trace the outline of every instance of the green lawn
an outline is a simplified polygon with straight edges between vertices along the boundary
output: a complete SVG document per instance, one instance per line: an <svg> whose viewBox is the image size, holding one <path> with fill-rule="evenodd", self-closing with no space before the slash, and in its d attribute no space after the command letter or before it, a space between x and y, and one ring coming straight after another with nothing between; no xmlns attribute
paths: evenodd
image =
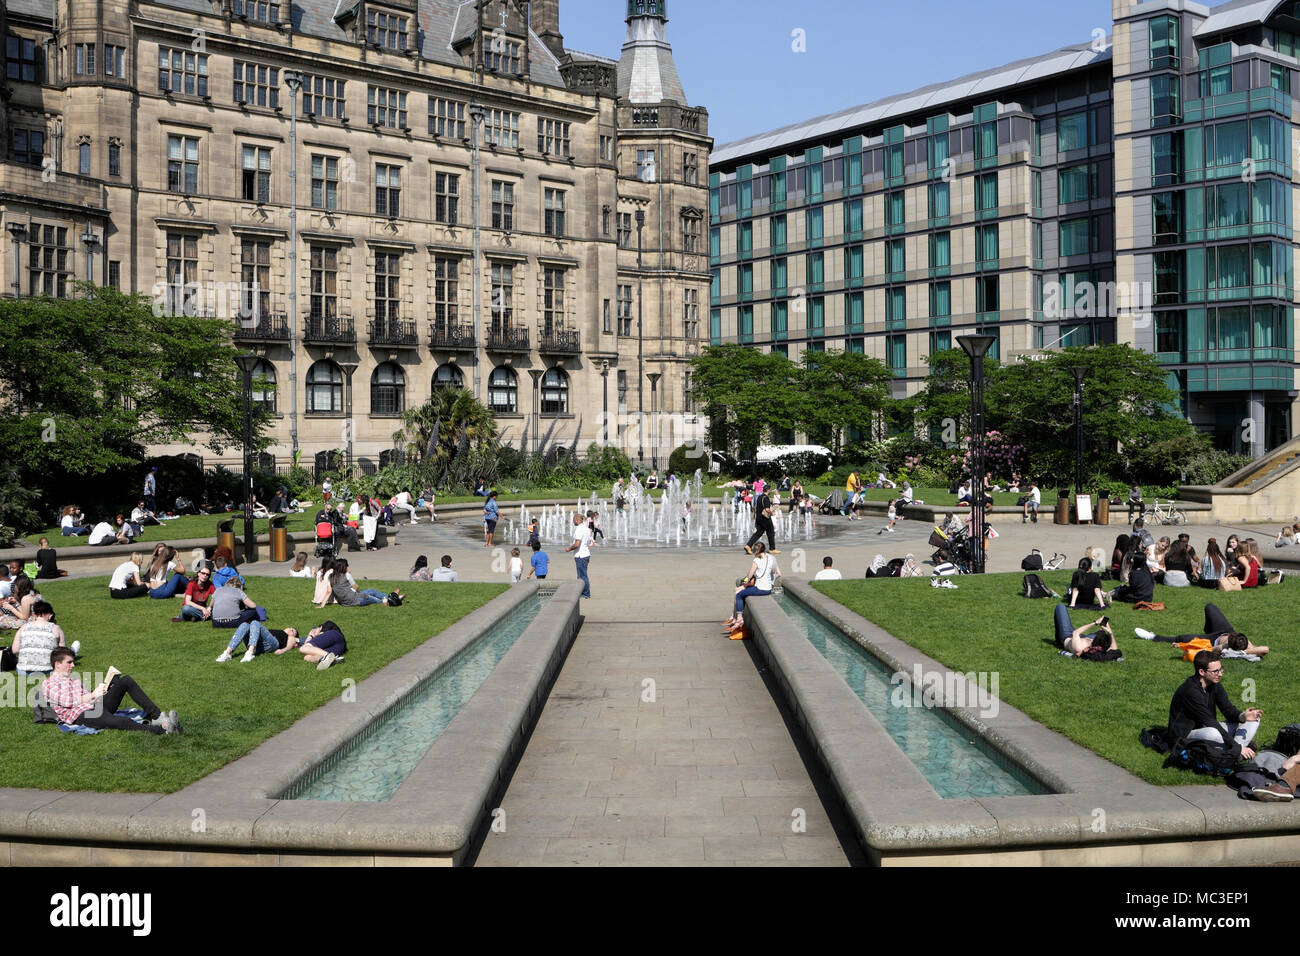
<svg viewBox="0 0 1300 956"><path fill-rule="evenodd" d="M200 623L171 624L180 600L110 600L106 578L42 582L42 588L70 642L79 638L84 646L75 670L90 690L91 674L101 674L111 665L134 677L159 707L179 711L184 732L176 737L106 730L94 736L67 735L52 725L34 725L30 706L15 706L14 673L0 675L6 707L0 710L0 786L69 790L173 792L243 755L340 693L344 678L358 682L505 591L508 585L465 583L452 586L399 582L358 582L387 591L398 585L409 595L402 607L312 608L313 580L250 577L247 594L270 611L270 627L296 626L303 633L327 619L335 620L349 641L346 661L320 673L295 652L259 657L247 664L214 662L233 632Z"/></svg>
<svg viewBox="0 0 1300 956"><path fill-rule="evenodd" d="M221 514L203 515L188 515L169 520L160 525L144 526L142 537L136 541L146 546L144 550L151 551L155 543L162 541L170 542L200 538L216 538L218 522L228 518L234 519L236 536L243 536L243 515L241 511ZM41 536L48 537L53 548L57 550L88 546L89 535L74 537L63 537L60 528L54 527L22 536L31 546L35 546ZM314 528L315 507L308 513L286 515L286 527L291 532L307 532ZM255 532L260 535L269 533L269 519L255 519Z"/></svg>
<svg viewBox="0 0 1300 956"><path fill-rule="evenodd" d="M955 577L958 591L936 591L923 579L818 582L815 588L956 671L998 672L1001 698L1038 721L1148 781L1160 785L1215 782L1185 771L1162 768L1163 757L1141 746L1137 735L1143 727L1167 724L1171 696L1193 669L1171 645L1140 640L1132 633L1135 625L1166 635L1201 631L1206 601L1217 603L1233 624L1255 643L1270 646L1272 653L1257 663L1226 659L1223 685L1237 706L1246 709L1243 691L1255 683L1254 701L1265 713L1257 741L1270 744L1281 727L1300 720L1300 663L1290 630L1299 591L1288 583L1251 592L1225 593L1157 586L1156 599L1168 605L1165 612L1134 611L1130 605L1116 605L1107 612L1083 611L1071 614L1076 627L1108 613L1125 661L1099 665L1061 656L1052 643L1054 601L1020 598L1021 574ZM1063 571L1040 575L1050 588L1063 594L1071 575Z"/></svg>

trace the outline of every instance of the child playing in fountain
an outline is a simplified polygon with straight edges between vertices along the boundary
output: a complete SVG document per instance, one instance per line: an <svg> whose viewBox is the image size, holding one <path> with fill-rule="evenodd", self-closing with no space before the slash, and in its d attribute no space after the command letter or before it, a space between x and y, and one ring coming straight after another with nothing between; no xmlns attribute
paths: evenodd
<svg viewBox="0 0 1300 956"><path fill-rule="evenodd" d="M539 522L538 517L534 516L530 518L528 529L528 544L531 546L540 547L540 539Z"/></svg>
<svg viewBox="0 0 1300 956"><path fill-rule="evenodd" d="M519 583L522 578L522 561L520 555L520 549L516 547L512 549L511 556L510 569L511 583Z"/></svg>
<svg viewBox="0 0 1300 956"><path fill-rule="evenodd" d="M545 552L541 550L540 542L533 542L531 545L533 552L530 561L531 566L528 575L528 579L532 579L535 575L538 580L545 580L548 572L549 557Z"/></svg>
<svg viewBox="0 0 1300 956"><path fill-rule="evenodd" d="M897 518L896 499L891 499L888 504L888 524L886 528L878 530L878 534L882 534L886 532L893 532L895 529L895 525Z"/></svg>
<svg viewBox="0 0 1300 956"><path fill-rule="evenodd" d="M588 527L592 535L592 545L596 543L596 536L603 539L604 535L598 524L598 516L596 510L589 510L585 513L588 520Z"/></svg>
<svg viewBox="0 0 1300 956"><path fill-rule="evenodd" d="M690 521L692 514L691 504L688 500L683 506L681 519L683 528L685 530L689 530Z"/></svg>

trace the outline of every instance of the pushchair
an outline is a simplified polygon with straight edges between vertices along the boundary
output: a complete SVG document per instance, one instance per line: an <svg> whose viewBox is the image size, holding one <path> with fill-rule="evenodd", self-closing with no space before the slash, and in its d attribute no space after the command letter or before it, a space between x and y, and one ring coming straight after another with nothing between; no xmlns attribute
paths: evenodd
<svg viewBox="0 0 1300 956"><path fill-rule="evenodd" d="M819 513L823 515L840 515L844 508L845 500L843 492L839 490L832 490L819 507Z"/></svg>
<svg viewBox="0 0 1300 956"><path fill-rule="evenodd" d="M316 543L314 553L316 557L333 557L337 555L336 529L331 521L319 521L316 525Z"/></svg>
<svg viewBox="0 0 1300 956"><path fill-rule="evenodd" d="M950 533L945 539L940 528L935 528L930 537L930 543L937 548L932 558L935 564L934 574L939 575L968 574L972 573L974 546L967 527ZM985 523L984 528L987 537L989 530L989 525Z"/></svg>

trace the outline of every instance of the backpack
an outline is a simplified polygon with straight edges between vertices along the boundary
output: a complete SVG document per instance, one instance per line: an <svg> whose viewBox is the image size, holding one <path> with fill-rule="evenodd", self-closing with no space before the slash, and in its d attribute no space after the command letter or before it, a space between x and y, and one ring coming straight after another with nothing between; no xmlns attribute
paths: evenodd
<svg viewBox="0 0 1300 956"><path fill-rule="evenodd" d="M1022 576L1022 595L1030 599L1055 598L1054 592L1047 588L1038 575L1033 573Z"/></svg>
<svg viewBox="0 0 1300 956"><path fill-rule="evenodd" d="M1300 753L1300 724L1292 723L1278 730L1276 741L1270 749L1283 753L1288 757Z"/></svg>
<svg viewBox="0 0 1300 956"><path fill-rule="evenodd" d="M1193 770L1197 774L1226 777L1236 770L1241 756L1240 747L1236 745L1228 746L1222 743L1202 740L1183 740L1176 743L1166 762L1167 766L1181 767Z"/></svg>
<svg viewBox="0 0 1300 956"><path fill-rule="evenodd" d="M392 607L397 607L402 605L404 598L395 591L388 594L388 604Z"/></svg>
<svg viewBox="0 0 1300 956"><path fill-rule="evenodd" d="M1172 748L1172 744L1169 735L1169 728L1164 726L1154 726L1142 730L1139 734L1139 740L1142 745L1161 754L1169 754Z"/></svg>
<svg viewBox="0 0 1300 956"><path fill-rule="evenodd" d="M1038 549L1033 549L1030 554L1025 557L1021 563L1022 570L1029 571L1043 571L1044 563L1041 553Z"/></svg>

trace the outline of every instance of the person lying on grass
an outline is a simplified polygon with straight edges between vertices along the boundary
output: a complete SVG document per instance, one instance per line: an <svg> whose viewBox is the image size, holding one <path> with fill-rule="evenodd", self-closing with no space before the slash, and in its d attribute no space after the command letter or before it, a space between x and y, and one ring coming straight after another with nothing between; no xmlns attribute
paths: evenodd
<svg viewBox="0 0 1300 956"><path fill-rule="evenodd" d="M267 628L261 621L253 621L241 625L236 631L227 647L215 661L219 663L231 660L234 653L243 642L247 641L248 647L240 663L249 663L257 656L269 653L278 654L297 645L298 632L296 628L287 628L283 630L274 630Z"/></svg>
<svg viewBox="0 0 1300 956"><path fill-rule="evenodd" d="M1255 751L1249 746L1258 730L1263 711L1258 707L1240 711L1234 706L1222 685L1223 663L1209 651L1200 651L1193 660L1194 672L1176 691L1171 701L1168 724L1170 737L1174 740L1203 740L1231 747L1240 746L1242 758L1249 760L1255 756ZM1227 720L1218 722L1215 711L1221 712Z"/></svg>
<svg viewBox="0 0 1300 956"><path fill-rule="evenodd" d="M1193 642L1199 641L1204 642L1204 649L1214 651L1230 649L1261 657L1269 653L1269 646L1252 645L1243 633L1236 632L1220 609L1214 603L1207 603L1204 610L1204 629L1202 633L1173 636L1159 635L1142 628L1134 628L1136 636L1145 640L1182 645L1184 649Z"/></svg>
<svg viewBox="0 0 1300 956"><path fill-rule="evenodd" d="M42 685L42 695L62 724L84 726L96 729L114 729L130 731L143 731L155 734L179 734L182 729L175 709L164 713L144 692L133 678L110 667L104 682L88 693L79 680L71 676L75 656L71 648L59 647L51 653L52 675ZM115 713L127 695L145 711L146 721L141 723Z"/></svg>
<svg viewBox="0 0 1300 956"><path fill-rule="evenodd" d="M306 662L317 664L317 670L325 670L345 655L347 648L346 640L339 627L333 621L327 620L309 632L308 640L296 646Z"/></svg>
<svg viewBox="0 0 1300 956"><path fill-rule="evenodd" d="M332 593L338 605L354 607L389 603L388 596L373 588L358 590L348 574L349 564L346 559L338 559L335 564L332 585ZM400 598L404 598L403 593L395 588L394 593Z"/></svg>
<svg viewBox="0 0 1300 956"><path fill-rule="evenodd" d="M1094 645L1103 650L1119 650L1107 617L1103 617L1073 629L1067 608L1063 603L1055 606L1054 616L1055 646L1073 656L1080 657ZM1098 629L1091 634L1084 633L1094 628Z"/></svg>

